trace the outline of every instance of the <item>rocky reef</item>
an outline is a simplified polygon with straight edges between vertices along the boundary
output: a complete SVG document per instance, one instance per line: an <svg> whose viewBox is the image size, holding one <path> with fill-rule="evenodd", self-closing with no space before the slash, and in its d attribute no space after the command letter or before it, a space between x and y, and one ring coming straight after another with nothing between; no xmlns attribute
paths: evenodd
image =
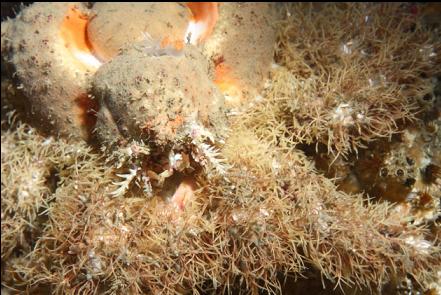
<svg viewBox="0 0 441 295"><path fill-rule="evenodd" d="M16 17L2 22L1 228L2 294L172 294L251 293L302 294L306 288L319 294L435 294L440 291L441 139L440 46L439 6L430 4L317 4L205 3L100 3L36 3L22 8Z"/></svg>

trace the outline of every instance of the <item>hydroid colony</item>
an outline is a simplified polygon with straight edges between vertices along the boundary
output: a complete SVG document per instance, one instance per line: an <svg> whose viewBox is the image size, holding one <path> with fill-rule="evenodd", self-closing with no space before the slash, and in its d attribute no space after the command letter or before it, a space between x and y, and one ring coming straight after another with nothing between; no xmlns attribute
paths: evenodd
<svg viewBox="0 0 441 295"><path fill-rule="evenodd" d="M261 4L219 4L219 26L212 31L221 46L209 45L210 39L195 46L168 40L157 46L145 38L139 42L125 44L119 54L99 68L81 72L82 91L93 97L96 122L77 120L70 107L47 110L47 100L65 104L56 90L63 88L65 99L76 95L69 91L72 81L64 82L57 69L46 66L45 86L29 79L45 71L38 65L28 71L22 68L28 49L19 50L23 37L15 35L21 29L30 34L28 22L45 20L52 11L62 11L52 3L51 9L33 4L2 28L2 55L15 72L14 81L2 80L8 103L17 106L17 100L39 104L41 112L33 118L47 122L46 111L56 117L57 124L50 124L52 133L63 135L72 128L72 137L47 137L30 125L4 120L2 128L2 287L10 292L100 294L189 293L282 291L282 282L278 279L287 275L298 278L315 269L327 285L380 291L388 283L408 280L419 290L433 289L440 270L439 224L440 170L439 96L436 92L440 42L436 30L422 23L423 17L412 14L406 5L329 4L277 7L280 19L271 30L265 27L249 33L253 23L270 25L276 17L276 8ZM404 171L395 178L377 177L373 185L363 173L380 174L381 168L395 158L394 174L401 166L403 154L412 153L417 169ZM255 76L246 74L240 66L249 67L252 63L243 56L239 61L234 59L235 45L248 46L249 58L259 59ZM391 193L393 180L407 189L393 191L401 196L399 204L369 201L367 193L380 199ZM268 48L273 46L269 35L274 28L278 32L274 64L271 70ZM231 34L231 40L218 37L236 26L248 36L248 43L234 40L244 35ZM82 142L83 126L93 124L93 145ZM387 151L381 150L380 138L390 138L395 134L404 134L402 139L386 145ZM21 100L11 95L13 82L24 91ZM150 7L145 13L162 16L163 11ZM432 136L423 145L417 144L424 137L422 128ZM336 182L317 170L321 167L330 177L341 176ZM373 144L372 159L363 146ZM409 122L417 122L424 127L408 128ZM406 184L409 174L416 180ZM350 165L351 156L359 160ZM59 120L70 116L72 121Z"/></svg>

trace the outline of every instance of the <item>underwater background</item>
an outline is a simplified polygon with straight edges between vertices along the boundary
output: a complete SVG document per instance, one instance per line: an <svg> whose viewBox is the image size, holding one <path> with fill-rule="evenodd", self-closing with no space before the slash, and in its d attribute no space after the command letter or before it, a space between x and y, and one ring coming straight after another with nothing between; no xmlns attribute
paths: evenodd
<svg viewBox="0 0 441 295"><path fill-rule="evenodd" d="M441 6L437 3L153 3L2 3L1 50L2 61L1 174L1 294L240 294L441 294L440 218L441 214Z"/></svg>

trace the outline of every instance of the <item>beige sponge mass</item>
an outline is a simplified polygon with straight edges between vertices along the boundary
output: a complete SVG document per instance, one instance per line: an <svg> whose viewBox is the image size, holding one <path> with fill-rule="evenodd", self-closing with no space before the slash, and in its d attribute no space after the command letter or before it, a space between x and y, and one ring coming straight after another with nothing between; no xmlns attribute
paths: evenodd
<svg viewBox="0 0 441 295"><path fill-rule="evenodd" d="M220 3L219 8L219 17L213 32L208 38L204 45L204 54L215 63L215 82L226 96L226 103L230 106L237 106L258 95L263 88L265 80L269 77L276 39L276 34L273 24L276 17L269 3Z"/></svg>
<svg viewBox="0 0 441 295"><path fill-rule="evenodd" d="M156 40L167 43L172 43L179 47L183 45L186 30L191 16L191 12L186 5L178 3L96 3L92 9L92 16L88 28L88 37L96 55L105 62L116 55L121 47L126 44L142 40L146 34Z"/></svg>
<svg viewBox="0 0 441 295"><path fill-rule="evenodd" d="M87 84L88 78L100 64L90 53L84 40L87 21L87 10L81 3L36 3L26 8L15 18L2 23L2 38L1 47L2 59L6 61L9 75L18 91L16 96L9 99L14 105L24 105L27 112L27 117L32 124L50 133L79 138L87 138L90 121L87 110L92 107L93 102L87 96Z"/></svg>
<svg viewBox="0 0 441 295"><path fill-rule="evenodd" d="M146 136L159 144L176 141L187 132L185 127L192 123L197 122L214 133L225 125L224 106L224 97L209 78L209 63L195 47L189 45L180 51L170 47L161 48L158 44L153 44L149 41L143 41L124 49L124 53L116 57L99 69L93 80L93 92L100 102L101 107L106 106L113 118L98 115L97 130L106 131L105 122L115 121L120 133L125 138L137 138ZM108 118L103 121L99 118Z"/></svg>

